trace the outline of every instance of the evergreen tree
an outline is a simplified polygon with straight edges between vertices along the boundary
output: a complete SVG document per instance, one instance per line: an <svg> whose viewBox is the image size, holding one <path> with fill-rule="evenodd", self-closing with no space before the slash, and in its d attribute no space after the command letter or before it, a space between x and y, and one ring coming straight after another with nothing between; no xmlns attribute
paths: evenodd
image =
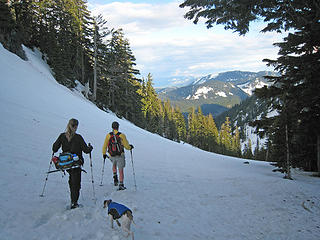
<svg viewBox="0 0 320 240"><path fill-rule="evenodd" d="M94 43L94 54L92 57L92 62L94 74L96 75L96 85L97 83L96 92L96 104L101 108L105 110L110 107L110 93L109 95L111 73L108 69L110 53L107 42L106 43L105 38L113 32L113 30L109 30L107 26L106 27L107 22L101 15L97 15L99 16L95 17L93 23L94 27L93 31ZM94 85L90 88L94 89Z"/></svg>
<svg viewBox="0 0 320 240"><path fill-rule="evenodd" d="M112 36L107 45L108 51L107 62L108 66L106 75L110 77L106 78L109 83L109 90L108 94L109 101L108 108L115 112L120 116L123 116L130 120L136 119L140 118L137 113L137 109L141 109L141 105L139 92L140 84L141 80L135 77L140 72L133 67L136 65L134 56L130 48L128 40L124 38L124 35L122 29L112 32Z"/></svg>
<svg viewBox="0 0 320 240"><path fill-rule="evenodd" d="M207 131L206 127L206 123L205 118L203 114L200 106L199 105L196 115L196 136L197 146L203 149L209 150L206 142Z"/></svg>
<svg viewBox="0 0 320 240"><path fill-rule="evenodd" d="M248 139L248 144L245 144L244 150L243 157L247 159L253 159L252 148L252 146L251 139Z"/></svg>
<svg viewBox="0 0 320 240"><path fill-rule="evenodd" d="M0 33L1 39L0 37L1 43L5 43L4 42L5 35L7 35L11 33L15 26L15 23L7 1L1 1L0 4Z"/></svg>
<svg viewBox="0 0 320 240"><path fill-rule="evenodd" d="M0 3L0 43L8 50L14 53L20 57L25 60L27 59L21 45L22 43L22 35L19 30L19 26L16 22L16 21L13 9L13 3L10 4L10 1L5 0L7 1L2 0Z"/></svg>
<svg viewBox="0 0 320 240"><path fill-rule="evenodd" d="M74 73L76 77L82 84L85 84L90 78L92 74L92 66L90 62L90 59L92 55L92 37L94 33L92 27L93 23L93 19L90 12L87 8L87 0L77 0L73 3L75 4L73 8L72 14L75 19L74 23L75 27L77 43L76 48L75 58ZM102 38L111 33L106 27L102 29ZM101 21L103 22L103 18Z"/></svg>
<svg viewBox="0 0 320 240"><path fill-rule="evenodd" d="M160 117L161 102L157 95L155 90L153 86L153 79L151 74L149 72L146 82L143 79L143 83L141 87L138 92L140 93L142 106L141 107L142 112L146 120L146 129L152 132L155 132L161 135L162 135L163 132L161 127L162 123L161 116Z"/></svg>
<svg viewBox="0 0 320 240"><path fill-rule="evenodd" d="M181 141L186 141L186 124L185 119L179 107L176 107L174 113L174 120L176 127L177 135L177 139L178 141L183 140Z"/></svg>
<svg viewBox="0 0 320 240"><path fill-rule="evenodd" d="M164 132L164 118L165 112L163 104L159 98L157 98L156 103L155 101L157 108L158 106L159 111L155 116L153 121L154 121L155 132L160 135L163 136Z"/></svg>
<svg viewBox="0 0 320 240"><path fill-rule="evenodd" d="M230 124L229 117L226 117L226 119L224 123L222 124L220 132L220 144L222 148L222 152L227 154L232 152L232 133Z"/></svg>
<svg viewBox="0 0 320 240"><path fill-rule="evenodd" d="M153 116L157 115L160 111L160 108L159 99L155 90L153 86L153 79L151 74L149 73L147 77L146 90L146 100L144 101L145 103L144 112L151 112Z"/></svg>
<svg viewBox="0 0 320 240"><path fill-rule="evenodd" d="M241 155L241 148L240 137L240 133L237 127L236 128L234 134L232 138L232 145L231 150L234 155L235 156L240 157Z"/></svg>
<svg viewBox="0 0 320 240"><path fill-rule="evenodd" d="M266 156L267 152L265 148L264 147L260 147L259 140L258 138L257 143L257 144L253 154L254 155L253 158L257 160L265 161L266 160Z"/></svg>
<svg viewBox="0 0 320 240"><path fill-rule="evenodd" d="M187 139L188 137L188 142L192 145L197 146L197 139L196 135L197 129L197 125L196 120L197 122L195 110L193 106L188 116L188 134Z"/></svg>
<svg viewBox="0 0 320 240"><path fill-rule="evenodd" d="M164 102L163 107L164 105L164 117L163 121L164 125L163 132L163 136L172 140L173 140L171 130L172 130L171 127L172 116L170 100L168 99Z"/></svg>
<svg viewBox="0 0 320 240"><path fill-rule="evenodd" d="M206 129L207 134L207 138L206 142L208 143L208 151L214 152L218 152L220 151L219 146L219 133L213 118L211 114L210 113L207 117L207 131Z"/></svg>

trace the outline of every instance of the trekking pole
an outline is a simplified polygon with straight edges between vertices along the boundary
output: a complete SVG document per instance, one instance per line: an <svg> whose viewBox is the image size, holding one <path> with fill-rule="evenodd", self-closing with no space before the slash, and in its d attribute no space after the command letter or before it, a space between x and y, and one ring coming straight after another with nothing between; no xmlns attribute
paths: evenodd
<svg viewBox="0 0 320 240"><path fill-rule="evenodd" d="M49 166L46 177L42 192L40 195L40 197L44 197L44 193L46 185L48 179L48 175L49 175L52 163L52 158L54 154L55 153L52 153L52 157L51 157Z"/></svg>
<svg viewBox="0 0 320 240"><path fill-rule="evenodd" d="M92 180L93 194L93 199L95 202L96 203L95 191L94 186L93 172L92 165L92 161L91 152L89 153L90 161L91 175ZM92 146L90 144L89 142L89 146Z"/></svg>
<svg viewBox="0 0 320 240"><path fill-rule="evenodd" d="M135 190L136 192L137 188L135 174L133 160L132 148L130 151L131 155L131 160L133 172L134 182Z"/></svg>
<svg viewBox="0 0 320 240"><path fill-rule="evenodd" d="M103 181L104 171L105 161L105 157L103 160L103 164L102 173L100 186L103 186Z"/></svg>

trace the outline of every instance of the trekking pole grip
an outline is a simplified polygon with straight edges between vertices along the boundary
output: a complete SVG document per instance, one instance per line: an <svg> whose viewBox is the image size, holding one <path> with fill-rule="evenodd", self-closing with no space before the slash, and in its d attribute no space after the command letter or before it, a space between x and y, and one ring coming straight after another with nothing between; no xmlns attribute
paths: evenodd
<svg viewBox="0 0 320 240"><path fill-rule="evenodd" d="M90 160L91 162L91 150L89 153ZM89 149L91 146L91 144L89 142L88 145Z"/></svg>

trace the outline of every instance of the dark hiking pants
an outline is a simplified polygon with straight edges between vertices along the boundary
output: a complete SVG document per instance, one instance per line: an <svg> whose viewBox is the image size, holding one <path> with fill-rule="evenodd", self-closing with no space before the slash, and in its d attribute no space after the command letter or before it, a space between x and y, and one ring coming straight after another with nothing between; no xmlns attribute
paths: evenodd
<svg viewBox="0 0 320 240"><path fill-rule="evenodd" d="M69 176L69 185L70 191L71 201L72 205L73 203L77 203L79 196L81 185L81 168L76 168L68 170Z"/></svg>

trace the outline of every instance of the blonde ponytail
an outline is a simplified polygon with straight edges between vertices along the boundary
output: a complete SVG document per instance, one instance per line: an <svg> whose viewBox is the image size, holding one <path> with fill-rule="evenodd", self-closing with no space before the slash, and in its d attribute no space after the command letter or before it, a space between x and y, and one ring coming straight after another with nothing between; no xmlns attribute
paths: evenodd
<svg viewBox="0 0 320 240"><path fill-rule="evenodd" d="M70 142L73 137L75 134L77 128L74 126L78 126L78 122L79 123L77 119L72 119L74 118L70 119L66 128L65 134L68 141Z"/></svg>

